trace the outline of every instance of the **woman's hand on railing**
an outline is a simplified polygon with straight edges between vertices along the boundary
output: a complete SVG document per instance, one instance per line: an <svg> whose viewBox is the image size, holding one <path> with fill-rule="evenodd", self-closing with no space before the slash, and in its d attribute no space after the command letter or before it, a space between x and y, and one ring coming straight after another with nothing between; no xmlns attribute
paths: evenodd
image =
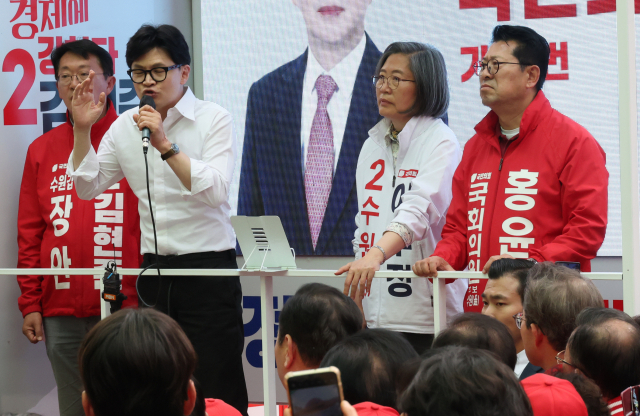
<svg viewBox="0 0 640 416"><path fill-rule="evenodd" d="M370 294L372 280L376 271L378 271L384 260L384 256L380 250L371 250L362 258L347 264L334 273L338 275L348 272L345 282L344 289L344 294L349 296L355 300L358 296L361 300L366 295Z"/></svg>

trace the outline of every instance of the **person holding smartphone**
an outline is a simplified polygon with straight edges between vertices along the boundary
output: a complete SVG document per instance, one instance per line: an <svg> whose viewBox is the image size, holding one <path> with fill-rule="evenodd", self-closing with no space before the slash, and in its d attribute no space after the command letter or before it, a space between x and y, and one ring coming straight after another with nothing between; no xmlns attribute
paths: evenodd
<svg viewBox="0 0 640 416"><path fill-rule="evenodd" d="M451 198L452 177L461 157L461 150L455 135L441 119L446 113L449 103L449 94L446 66L442 54L433 46L412 42L395 42L386 49L379 61L373 79L380 113L384 118L369 131L369 136L360 153L356 173L356 182L359 211L355 219L357 228L353 242L356 260L340 268L337 275L347 272L343 293L361 301L368 328L383 328L403 333L419 353L430 347L434 331L432 300L432 284L426 279L377 279L373 281L374 272L382 268L388 270L409 270L415 262L431 255L439 239ZM462 299L467 286L465 281L459 280L447 285L447 316L451 318L462 311Z"/></svg>

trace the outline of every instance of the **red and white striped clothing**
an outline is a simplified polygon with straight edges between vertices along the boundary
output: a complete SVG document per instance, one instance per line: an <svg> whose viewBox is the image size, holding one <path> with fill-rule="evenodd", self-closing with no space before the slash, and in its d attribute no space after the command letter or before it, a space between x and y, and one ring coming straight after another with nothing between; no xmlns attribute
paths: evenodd
<svg viewBox="0 0 640 416"><path fill-rule="evenodd" d="M608 404L609 414L612 416L622 416L623 414L623 408L621 395L609 401Z"/></svg>

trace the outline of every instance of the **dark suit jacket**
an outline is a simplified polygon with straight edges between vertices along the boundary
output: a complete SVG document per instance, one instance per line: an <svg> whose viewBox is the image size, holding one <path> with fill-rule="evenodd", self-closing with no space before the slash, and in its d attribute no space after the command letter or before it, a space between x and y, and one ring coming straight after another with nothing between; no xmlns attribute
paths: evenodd
<svg viewBox="0 0 640 416"><path fill-rule="evenodd" d="M525 367L520 376L519 379L521 381L528 377L538 373L543 373L544 369L540 367L534 365L530 363L528 363Z"/></svg>
<svg viewBox="0 0 640 416"><path fill-rule="evenodd" d="M371 80L381 53L366 34L366 45L363 57L358 70L342 144L325 215L315 251L313 249L308 219L302 165L301 142L301 115L303 80L306 68L308 49L299 57L268 74L252 85L249 92L239 188L238 215L256 216L263 215L279 215L289 242L298 255L353 255L352 241L356 226L354 220L358 210L355 181L357 160L363 143L368 137L368 132L381 118L378 111L374 87Z"/></svg>

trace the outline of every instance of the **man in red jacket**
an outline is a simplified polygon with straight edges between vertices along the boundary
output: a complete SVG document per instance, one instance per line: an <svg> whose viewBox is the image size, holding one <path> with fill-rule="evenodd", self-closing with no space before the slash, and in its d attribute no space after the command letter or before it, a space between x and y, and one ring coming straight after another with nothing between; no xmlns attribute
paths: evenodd
<svg viewBox="0 0 640 416"><path fill-rule="evenodd" d="M437 276L437 271L468 270L487 272L491 263L498 258L519 258L537 261L561 261L578 262L582 271L590 272L590 259L594 258L604 239L607 224L608 178L603 150L585 128L553 109L541 89L547 73L550 47L544 38L528 27L502 25L494 28L492 43L483 59L475 65L480 79L481 102L493 110L475 127L476 133L465 146L463 157L453 179L453 197L440 241L432 256L416 263L412 269L420 276ZM487 281L471 280L464 304L466 310L481 312L481 295Z"/></svg>
<svg viewBox="0 0 640 416"><path fill-rule="evenodd" d="M140 262L140 237L137 199L124 179L93 200L85 201L80 199L73 188L73 180L66 175L66 165L74 143L72 114L68 112L66 122L36 139L28 148L20 192L18 222L19 268L84 268L103 267L106 262L115 260L118 266L137 267ZM84 415L80 397L83 389L78 370L77 351L84 336L100 319L100 301L99 282L92 276L74 276L61 274L56 276L17 276L22 293L17 303L24 317L23 333L34 344L44 339L58 388L60 416ZM108 52L90 40L79 40L62 45L53 51L51 58L55 71L59 95L69 110L74 89L92 70L101 75L96 77L94 88L95 100L103 92L108 95L114 87L113 62ZM104 134L117 116L113 103L109 101L100 120L92 127L91 140L93 147L97 148ZM124 278L122 291L129 297L124 306L138 305L134 278Z"/></svg>

